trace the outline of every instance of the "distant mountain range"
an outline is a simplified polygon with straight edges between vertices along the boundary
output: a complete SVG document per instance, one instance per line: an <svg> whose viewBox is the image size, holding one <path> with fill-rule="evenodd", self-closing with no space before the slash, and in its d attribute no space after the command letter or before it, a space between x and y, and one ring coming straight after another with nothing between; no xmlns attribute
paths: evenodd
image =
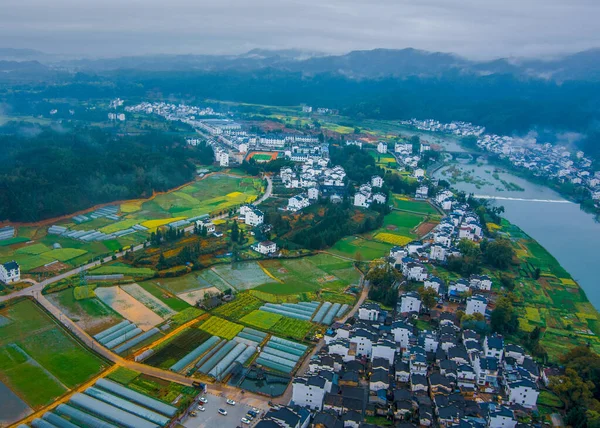
<svg viewBox="0 0 600 428"><path fill-rule="evenodd" d="M473 61L453 54L410 49L395 50L389 49L378 49L363 51L353 51L343 55L334 55L290 49L286 50L273 50L255 49L240 55L154 55L93 59L69 59L31 50L0 48L0 72L15 71L19 68L43 74L43 67L59 71L100 73L118 70L159 71L230 71L248 72L264 69L286 71L311 75L324 73L337 74L356 79L368 79L389 77L404 78L414 76L425 78L442 76L450 74L483 76L500 74L520 77L559 81L575 80L600 81L600 49L594 49L549 60L518 58L505 58L488 61ZM17 66L14 61L27 63Z"/></svg>

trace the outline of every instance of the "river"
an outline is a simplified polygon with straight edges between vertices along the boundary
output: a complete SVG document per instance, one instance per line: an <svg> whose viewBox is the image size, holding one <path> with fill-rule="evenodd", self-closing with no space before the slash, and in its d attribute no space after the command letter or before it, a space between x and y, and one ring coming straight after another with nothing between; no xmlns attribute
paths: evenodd
<svg viewBox="0 0 600 428"><path fill-rule="evenodd" d="M479 159L477 164L471 163L456 163L442 168L435 173L433 177L448 180L451 176L449 168L454 167L461 171L452 187L466 192L488 197L498 197L497 203L504 206L506 218L546 248L582 287L591 303L600 310L600 288L598 284L600 276L600 253L598 249L600 242L600 224L596 223L593 216L580 210L579 205L567 201L554 191L546 187L531 182L506 172L499 172L484 160ZM501 180L516 185L524 190L507 190L506 185ZM511 189L517 188L508 184Z"/></svg>

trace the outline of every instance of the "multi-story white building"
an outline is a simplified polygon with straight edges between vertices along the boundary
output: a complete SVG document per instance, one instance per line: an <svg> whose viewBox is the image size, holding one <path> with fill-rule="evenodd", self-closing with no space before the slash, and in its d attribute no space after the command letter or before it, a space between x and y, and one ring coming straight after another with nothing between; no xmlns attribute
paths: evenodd
<svg viewBox="0 0 600 428"><path fill-rule="evenodd" d="M0 265L0 282L7 284L14 283L20 281L20 267L17 262L11 261Z"/></svg>
<svg viewBox="0 0 600 428"><path fill-rule="evenodd" d="M381 310L378 304L372 303L365 303L359 307L358 316L360 320L364 320L371 321L378 320L379 315Z"/></svg>
<svg viewBox="0 0 600 428"><path fill-rule="evenodd" d="M384 180L379 176L373 176L371 180L371 186L374 187L382 187L384 183Z"/></svg>
<svg viewBox="0 0 600 428"><path fill-rule="evenodd" d="M413 331L414 329L412 325L407 323L403 321L395 321L391 327L391 331L394 336L394 341L399 344L402 349L407 349L410 344L410 340L413 335Z"/></svg>
<svg viewBox="0 0 600 428"><path fill-rule="evenodd" d="M516 381L507 383L505 388L509 403L513 404L517 404L527 408L535 408L537 404L537 400L539 395L539 390L535 383L527 379L523 379Z"/></svg>
<svg viewBox="0 0 600 428"><path fill-rule="evenodd" d="M291 211L298 211L309 206L310 205L310 201L307 194L300 194L290 198L289 197L287 209Z"/></svg>
<svg viewBox="0 0 600 428"><path fill-rule="evenodd" d="M326 379L320 376L312 376L308 377L295 377L292 385L293 387L292 401L297 405L310 408L310 409L321 410L323 405L323 401L326 393Z"/></svg>
<svg viewBox="0 0 600 428"><path fill-rule="evenodd" d="M277 247L275 243L271 241L264 241L260 242L254 247L257 252L267 255L268 254L272 254L276 252L277 251Z"/></svg>
<svg viewBox="0 0 600 428"><path fill-rule="evenodd" d="M466 309L465 313L468 315L472 315L476 313L481 313L479 314L485 315L487 307L487 299L480 295L473 295L467 299L466 304Z"/></svg>
<svg viewBox="0 0 600 428"><path fill-rule="evenodd" d="M244 218L245 224L252 226L257 226L264 223L264 216L263 212L256 208L252 208L248 210L247 210Z"/></svg>
<svg viewBox="0 0 600 428"><path fill-rule="evenodd" d="M421 302L417 293L413 292L408 292L401 297L401 301L400 310L401 313L420 312Z"/></svg>
<svg viewBox="0 0 600 428"><path fill-rule="evenodd" d="M383 142L379 142L377 146L377 152L382 154L387 153L387 144Z"/></svg>
<svg viewBox="0 0 600 428"><path fill-rule="evenodd" d="M381 339L372 346L372 354L371 356L372 360L378 357L386 359L392 365L394 361L396 347L395 343L385 339Z"/></svg>
<svg viewBox="0 0 600 428"><path fill-rule="evenodd" d="M437 277L433 276L432 276L430 277L424 281L424 287L426 288L430 288L434 289L435 292L439 294L440 286L442 286L444 281Z"/></svg>

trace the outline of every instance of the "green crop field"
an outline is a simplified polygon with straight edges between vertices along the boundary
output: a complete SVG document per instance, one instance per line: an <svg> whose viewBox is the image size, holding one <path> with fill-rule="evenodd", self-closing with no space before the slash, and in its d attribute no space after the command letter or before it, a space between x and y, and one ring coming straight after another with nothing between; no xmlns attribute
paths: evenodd
<svg viewBox="0 0 600 428"><path fill-rule="evenodd" d="M83 347L66 333L32 301L24 300L2 310L0 314L13 322L0 327L0 379L34 409L51 402L68 388L72 388L84 382L107 367L106 363Z"/></svg>
<svg viewBox="0 0 600 428"><path fill-rule="evenodd" d="M337 291L341 291L351 284L359 282L359 274L352 266L352 262L325 254L295 259L279 260L269 260L261 262L262 266L272 275L280 280L280 282L274 282L256 287L260 291L276 294L294 294L302 292L310 292L325 289Z"/></svg>
<svg viewBox="0 0 600 428"><path fill-rule="evenodd" d="M268 330L272 327L283 318L283 315L276 314L259 310L255 310L242 318L239 321L250 326L265 330Z"/></svg>
<svg viewBox="0 0 600 428"><path fill-rule="evenodd" d="M87 251L81 249L65 248L59 249L54 249L48 252L41 254L45 257L48 257L64 262L75 258L83 255L87 253Z"/></svg>
<svg viewBox="0 0 600 428"><path fill-rule="evenodd" d="M170 292L156 285L155 281L146 281L138 283L141 287L160 300L173 310L178 312L190 307L188 303L180 299L176 296Z"/></svg>
<svg viewBox="0 0 600 428"><path fill-rule="evenodd" d="M219 317L213 316L200 325L199 328L211 334L229 340L233 339L243 328L242 325L231 322Z"/></svg>
<svg viewBox="0 0 600 428"><path fill-rule="evenodd" d="M235 265L220 265L216 266L211 270L217 275L227 284L239 291L256 287L263 284L276 283L276 281L274 280L265 273L257 262L246 262L242 263L238 263Z"/></svg>
<svg viewBox="0 0 600 428"><path fill-rule="evenodd" d="M241 318L262 306L265 303L247 292L243 293L239 293L234 300L219 307L212 311L213 314L225 317L230 319L237 320Z"/></svg>
<svg viewBox="0 0 600 428"><path fill-rule="evenodd" d="M50 251L50 248L43 244L37 243L39 244L34 244L25 246L20 248L15 251L15 255L16 254L39 255L40 254Z"/></svg>
<svg viewBox="0 0 600 428"><path fill-rule="evenodd" d="M121 221L110 224L99 229L99 231L106 234L110 234L119 231L128 229L139 223L137 219L126 219Z"/></svg>
<svg viewBox="0 0 600 428"><path fill-rule="evenodd" d="M394 194L392 200L393 206L398 209L403 210L426 214L436 215L439 214L438 212L432 205L425 201L407 200L403 197L399 195Z"/></svg>
<svg viewBox="0 0 600 428"><path fill-rule="evenodd" d="M356 236L351 236L342 239L329 249L330 252L344 257L348 257L354 259L360 258L363 260L370 260L386 256L389 254L389 250L393 247L393 245L380 242L372 241Z"/></svg>
<svg viewBox="0 0 600 428"><path fill-rule="evenodd" d="M308 321L285 317L283 317L280 321L273 325L270 329L271 332L279 336L290 338L298 340L303 340L306 336L314 327L312 323Z"/></svg>
<svg viewBox="0 0 600 428"><path fill-rule="evenodd" d="M162 345L159 350L158 350L144 362L146 364L164 369L167 369L190 352L207 340L211 335L205 331L195 328L190 328L185 330L172 339L167 343Z"/></svg>
<svg viewBox="0 0 600 428"><path fill-rule="evenodd" d="M119 263L115 263L115 264L104 266L94 269L89 273L92 275L123 274L124 275L139 277L150 277L154 276L155 272L153 269L147 268L134 268L124 264Z"/></svg>
<svg viewBox="0 0 600 428"><path fill-rule="evenodd" d="M193 307L189 307L172 316L170 319L172 326L174 327L185 324L185 323L194 319L205 313L203 310Z"/></svg>

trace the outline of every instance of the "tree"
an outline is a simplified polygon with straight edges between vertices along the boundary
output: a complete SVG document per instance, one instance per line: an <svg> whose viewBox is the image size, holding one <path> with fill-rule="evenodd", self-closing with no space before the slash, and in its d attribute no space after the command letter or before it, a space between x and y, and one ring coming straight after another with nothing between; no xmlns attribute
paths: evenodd
<svg viewBox="0 0 600 428"><path fill-rule="evenodd" d="M437 302L438 298L438 294L433 288L429 287L421 287L418 291L422 304L429 310L435 306Z"/></svg>
<svg viewBox="0 0 600 428"><path fill-rule="evenodd" d="M483 255L485 261L496 268L505 269L509 267L512 263L513 258L515 254L514 249L510 241L506 239L500 238L488 243L484 246Z"/></svg>
<svg viewBox="0 0 600 428"><path fill-rule="evenodd" d="M575 370L571 368L567 368L565 371L565 375L550 377L550 382L549 387L564 403L567 411L574 407L578 407L580 405L589 405L593 396L592 391L594 387L593 383L590 381L584 381Z"/></svg>
<svg viewBox="0 0 600 428"><path fill-rule="evenodd" d="M234 242L238 242L239 240L239 227L235 219L232 225L230 237L232 243Z"/></svg>
<svg viewBox="0 0 600 428"><path fill-rule="evenodd" d="M518 317L514 309L511 298L507 296L503 296L498 299L495 309L492 312L490 321L492 330L498 333L515 333L518 329Z"/></svg>
<svg viewBox="0 0 600 428"><path fill-rule="evenodd" d="M510 291L513 291L515 287L515 283L513 279L508 275L504 273L500 273L500 279L501 285L505 288Z"/></svg>
<svg viewBox="0 0 600 428"><path fill-rule="evenodd" d="M420 151L421 144L419 136L415 135L410 138L410 142L412 146L412 152L413 154L417 154L421 152Z"/></svg>

